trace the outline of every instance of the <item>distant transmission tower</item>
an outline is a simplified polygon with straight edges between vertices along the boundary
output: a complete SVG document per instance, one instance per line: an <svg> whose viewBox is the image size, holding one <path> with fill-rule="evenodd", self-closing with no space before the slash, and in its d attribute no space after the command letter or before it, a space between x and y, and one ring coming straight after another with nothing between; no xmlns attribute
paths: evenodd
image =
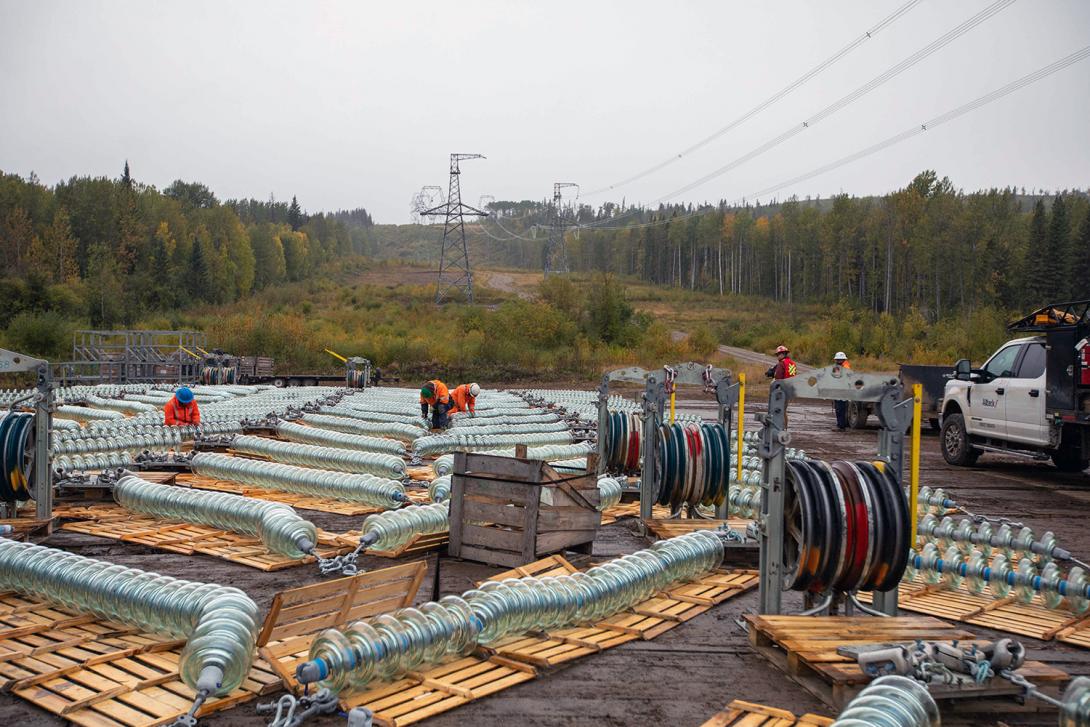
<svg viewBox="0 0 1090 727"><path fill-rule="evenodd" d="M434 222L434 215L429 216L433 219L427 219L421 213L425 210L445 204L443 192L441 187L433 185L424 186L423 188L413 196L410 207L411 222L414 224L429 223Z"/></svg>
<svg viewBox="0 0 1090 727"><path fill-rule="evenodd" d="M551 273L569 273L569 266L565 242L565 230L567 223L562 205L562 189L575 187L578 191L578 184L572 183L556 182L554 186L553 204L549 235L545 248L544 275L547 276Z"/></svg>
<svg viewBox="0 0 1090 727"><path fill-rule="evenodd" d="M489 216L486 212L462 203L461 198L459 161L486 158L479 154L461 154L453 153L450 158L450 173L447 199L445 203L420 212L421 216L445 214L445 222L442 240L441 255L435 302L439 304L448 298L451 289L459 289L464 292L467 302L473 303L473 282L465 236L464 215Z"/></svg>

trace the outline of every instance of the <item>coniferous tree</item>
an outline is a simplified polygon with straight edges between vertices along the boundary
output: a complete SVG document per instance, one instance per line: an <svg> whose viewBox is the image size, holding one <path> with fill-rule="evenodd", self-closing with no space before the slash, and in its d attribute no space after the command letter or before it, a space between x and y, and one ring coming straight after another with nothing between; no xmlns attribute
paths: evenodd
<svg viewBox="0 0 1090 727"><path fill-rule="evenodd" d="M298 231L303 224L305 220L296 196L293 195L288 212L288 221L293 231Z"/></svg>
<svg viewBox="0 0 1090 727"><path fill-rule="evenodd" d="M1069 295L1074 298L1084 299L1090 296L1090 211L1088 211L1084 218L1077 235L1073 241L1072 248L1069 284Z"/></svg>
<svg viewBox="0 0 1090 727"><path fill-rule="evenodd" d="M1038 199L1034 207L1030 225L1030 235L1026 261L1027 267L1025 301L1032 306L1044 305L1051 291L1052 284L1042 258L1047 254L1047 214L1043 200Z"/></svg>
<svg viewBox="0 0 1090 727"><path fill-rule="evenodd" d="M1070 227L1066 204L1062 195L1057 195L1053 201L1048 229L1046 236L1046 250L1039 263L1047 275L1049 283L1048 289L1049 297L1057 301L1067 300L1068 295L1067 284L1069 275L1070 263L1069 247Z"/></svg>

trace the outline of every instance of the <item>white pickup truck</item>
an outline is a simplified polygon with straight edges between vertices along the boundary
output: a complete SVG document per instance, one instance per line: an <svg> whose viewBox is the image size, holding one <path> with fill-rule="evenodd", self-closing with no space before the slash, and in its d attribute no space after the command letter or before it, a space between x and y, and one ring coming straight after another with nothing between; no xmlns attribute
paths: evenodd
<svg viewBox="0 0 1090 727"><path fill-rule="evenodd" d="M1052 460L1061 471L1078 472L1090 467L1090 345L1086 342L1090 331L1090 301L1050 305L1008 326L1009 331L1037 334L1012 340L1000 347L980 369L971 369L968 359L957 362L954 373L945 385L941 409L941 449L945 460L952 465L972 466L983 452L1000 452Z"/></svg>

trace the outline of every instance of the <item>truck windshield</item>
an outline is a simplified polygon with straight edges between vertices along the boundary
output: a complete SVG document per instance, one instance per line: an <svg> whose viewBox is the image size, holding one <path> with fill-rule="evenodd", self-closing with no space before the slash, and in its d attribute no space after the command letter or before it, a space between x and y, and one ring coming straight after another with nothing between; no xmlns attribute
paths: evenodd
<svg viewBox="0 0 1090 727"><path fill-rule="evenodd" d="M985 365L984 370L990 374L993 378L1007 377L1012 375L1013 366L1020 349L1020 344L1014 344L1004 348L994 355L990 361Z"/></svg>

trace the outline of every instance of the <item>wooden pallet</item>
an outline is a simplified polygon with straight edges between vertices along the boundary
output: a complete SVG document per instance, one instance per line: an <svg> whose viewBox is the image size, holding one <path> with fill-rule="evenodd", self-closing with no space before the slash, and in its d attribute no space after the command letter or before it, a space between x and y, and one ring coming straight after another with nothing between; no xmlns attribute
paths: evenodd
<svg viewBox="0 0 1090 727"><path fill-rule="evenodd" d="M294 677L295 668L300 662L306 660L311 643L316 634L325 629L341 626L353 621L411 605L426 571L425 562L419 561L279 592L275 596L257 641L260 655L269 662L288 688L299 689Z"/></svg>
<svg viewBox="0 0 1090 727"><path fill-rule="evenodd" d="M184 555L203 554L266 571L274 571L314 562L313 556L295 558L270 551L258 538L200 525L158 519L134 513L114 505L98 505L71 509L71 515L88 518L65 523L61 529L130 543L134 543ZM334 536L319 529L318 534L318 554L327 558L352 549L337 542Z"/></svg>
<svg viewBox="0 0 1090 727"><path fill-rule="evenodd" d="M176 480L176 485L200 489L231 493L263 500L287 504L300 509L312 510L347 516L359 516L383 511L383 508L328 498L315 497L266 488L255 487L228 480L222 480L191 474L179 474Z"/></svg>
<svg viewBox="0 0 1090 727"><path fill-rule="evenodd" d="M170 722L188 710L195 694L179 680L178 667L183 641L60 608L50 603L8 592L0 594L0 687L72 722L90 727L149 727ZM200 713L205 714L225 709L276 689L280 680L267 664L258 661L241 687L230 695L208 701Z"/></svg>
<svg viewBox="0 0 1090 727"><path fill-rule="evenodd" d="M440 532L427 534L417 534L405 544L392 550L366 550L365 555L389 558L397 558L405 556L412 556L444 548L449 542L449 531L445 530ZM337 543L354 549L358 545L361 531L357 530L351 530L335 536Z"/></svg>
<svg viewBox="0 0 1090 727"><path fill-rule="evenodd" d="M1090 613L1086 613L1084 617L1067 627L1058 632L1055 636L1056 640L1065 643L1083 648L1090 649L1090 617Z"/></svg>
<svg viewBox="0 0 1090 727"><path fill-rule="evenodd" d="M655 519L644 521L648 530L661 539L666 539L693 532L697 530L715 529L725 524L733 530L744 533L752 521L738 518L730 518L726 520L710 519L689 519Z"/></svg>
<svg viewBox="0 0 1090 727"><path fill-rule="evenodd" d="M636 518L640 517L640 503L638 500L633 502L621 503L605 510L602 513L602 525L607 525L625 518ZM670 514L669 508L662 506L656 504L653 508L652 515L654 519L668 519Z"/></svg>
<svg viewBox="0 0 1090 727"><path fill-rule="evenodd" d="M425 466L410 467L406 469L406 473L410 479L416 482L430 482L437 478L432 467L429 465Z"/></svg>
<svg viewBox="0 0 1090 727"><path fill-rule="evenodd" d="M734 699L724 711L717 713L700 727L827 727L833 724L834 720L809 713L798 717L789 711Z"/></svg>
<svg viewBox="0 0 1090 727"><path fill-rule="evenodd" d="M841 709L870 681L854 660L837 652L838 647L852 645L910 643L919 640L946 642L972 640L973 634L931 617L907 616L889 618L855 617L762 616L747 613L751 643L757 651L810 693L836 709ZM964 684L957 686L932 685L931 692L936 699L972 700L979 697L1018 696L1021 690L1008 681L996 678L982 685ZM1018 672L1031 682L1046 688L1058 686L1069 678L1066 673L1038 661L1028 661Z"/></svg>
<svg viewBox="0 0 1090 727"><path fill-rule="evenodd" d="M0 526L10 526L13 531L7 538L12 540L25 541L34 536L46 536L52 532L55 519L36 519L31 512L30 517L5 518L0 520Z"/></svg>
<svg viewBox="0 0 1090 727"><path fill-rule="evenodd" d="M1065 608L1048 609L1039 595L1029 604L1020 603L1013 596L1002 599L995 599L986 594L973 594L963 586L955 590L944 590L938 586L925 584L918 576L914 581L901 581L898 590L898 604L901 609L1030 637L1044 641L1051 640L1061 632L1075 627L1090 617L1090 613L1077 614ZM861 602L870 602L871 593L859 593Z"/></svg>

